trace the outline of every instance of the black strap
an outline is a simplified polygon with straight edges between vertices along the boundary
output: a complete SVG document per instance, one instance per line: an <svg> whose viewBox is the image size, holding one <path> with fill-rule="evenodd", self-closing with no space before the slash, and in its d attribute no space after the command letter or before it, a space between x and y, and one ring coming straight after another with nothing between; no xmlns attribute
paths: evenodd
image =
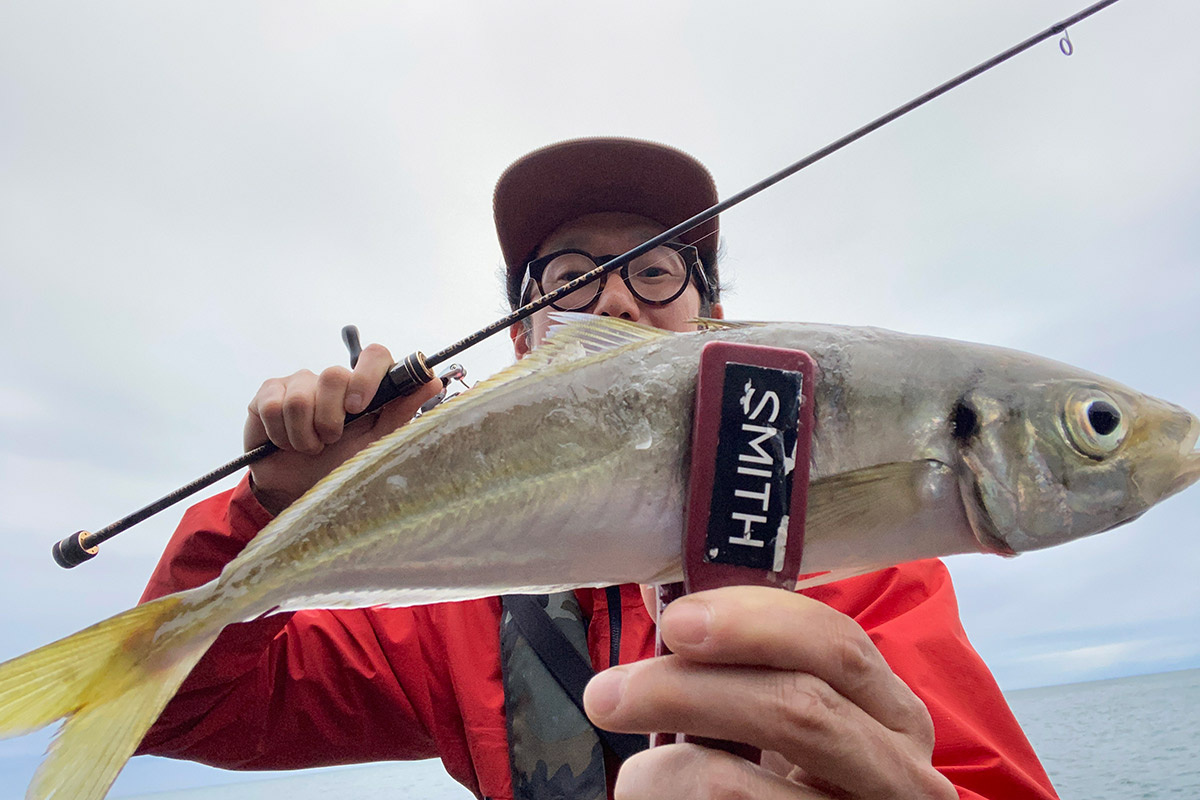
<svg viewBox="0 0 1200 800"><path fill-rule="evenodd" d="M503 598L504 605L512 615L517 627L546 667L548 671L577 708L587 718L583 703L583 694L586 684L595 674L590 664L555 625L534 596L510 595ZM644 735L618 733L605 730L591 723L601 741L623 761L648 747L648 737Z"/></svg>

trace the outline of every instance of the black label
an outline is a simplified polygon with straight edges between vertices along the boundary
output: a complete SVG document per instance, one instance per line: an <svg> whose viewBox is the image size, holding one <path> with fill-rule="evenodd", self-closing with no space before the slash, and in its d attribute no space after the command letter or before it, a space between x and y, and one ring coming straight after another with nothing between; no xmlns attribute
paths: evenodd
<svg viewBox="0 0 1200 800"><path fill-rule="evenodd" d="M725 364L721 415L704 561L777 571L782 568L790 502L803 379L801 372L734 363Z"/></svg>

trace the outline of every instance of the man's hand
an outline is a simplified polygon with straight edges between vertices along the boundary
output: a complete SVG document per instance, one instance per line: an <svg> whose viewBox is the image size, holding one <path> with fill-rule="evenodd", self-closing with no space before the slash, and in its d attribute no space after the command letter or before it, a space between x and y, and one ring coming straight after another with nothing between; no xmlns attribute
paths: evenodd
<svg viewBox="0 0 1200 800"><path fill-rule="evenodd" d="M590 682L584 696L589 716L602 727L623 732L673 731L752 744L764 750L763 767L728 754L694 745L672 745L642 752L625 763L617 779L616 796L619 800L720 797L775 798L956 798L958 792L930 765L935 735L927 708L893 672L858 623L818 601L778 589L738 586L693 594L670 603L659 622L664 640L675 654L606 670Z"/></svg>
<svg viewBox="0 0 1200 800"><path fill-rule="evenodd" d="M363 349L353 371L339 366L327 368L319 376L305 369L285 378L265 380L248 407L248 416L244 429L244 447L248 451L270 440L282 450L250 466L254 494L266 509L277 515L332 470L368 444L408 422L424 402L434 397L443 386L436 378L420 388L415 394L392 401L377 413L360 418L344 429L344 415L361 412L369 403L394 361L386 347L374 343Z"/></svg>

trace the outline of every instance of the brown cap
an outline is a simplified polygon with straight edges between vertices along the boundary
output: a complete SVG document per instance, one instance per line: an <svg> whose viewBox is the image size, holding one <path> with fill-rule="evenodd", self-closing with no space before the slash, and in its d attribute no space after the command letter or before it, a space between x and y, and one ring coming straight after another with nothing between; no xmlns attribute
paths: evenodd
<svg viewBox="0 0 1200 800"><path fill-rule="evenodd" d="M565 141L538 149L511 164L497 181L493 201L494 217L502 253L506 264L509 293L514 295L530 256L546 237L567 221L588 214L602 212L624 212L642 215L670 228L719 202L713 177L699 161L679 150L653 142L623 138L585 138ZM718 243L718 219L713 219L678 237L679 241L696 244L704 263L713 269Z"/></svg>

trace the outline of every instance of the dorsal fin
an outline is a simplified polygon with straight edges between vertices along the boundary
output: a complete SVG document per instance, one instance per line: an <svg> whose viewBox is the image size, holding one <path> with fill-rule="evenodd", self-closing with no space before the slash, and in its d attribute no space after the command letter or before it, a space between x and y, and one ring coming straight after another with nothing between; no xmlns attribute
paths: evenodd
<svg viewBox="0 0 1200 800"><path fill-rule="evenodd" d="M587 354L601 353L631 344L653 341L673 335L660 329L612 317L575 312L564 312L556 311L549 315L551 323L545 342L535 353L545 351L548 347L554 349L565 349L580 345ZM550 360L554 358L555 353L551 351Z"/></svg>
<svg viewBox="0 0 1200 800"><path fill-rule="evenodd" d="M440 424L440 417L451 410L486 402L493 389L503 391L504 385L540 370L556 370L588 358L601 358L624 347L654 342L677 334L616 318L569 312L553 312L552 325L545 341L526 356L489 377L473 384L470 390L416 418L372 443L340 465L310 490L310 494L335 486L339 473L353 470L374 458L374 450L388 447L399 438L414 438ZM294 514L301 504L295 503L283 512L281 516Z"/></svg>
<svg viewBox="0 0 1200 800"><path fill-rule="evenodd" d="M372 443L344 462L314 486L306 496L316 497L337 487L340 474L358 469L360 465L371 463L376 451L392 446L399 440L416 438L440 425L442 416L455 410L462 411L467 407L488 402L493 391L505 392L506 385L520 378L542 370L554 371L567 368L584 359L602 359L622 349L665 339L679 334L615 318L570 312L553 312L551 316L552 324L545 341L526 356L489 377L475 383L470 390L416 418ZM284 511L278 520L301 513L305 503L297 502ZM263 547L264 537L256 537L246 552L258 542ZM272 525L272 530L286 528L282 524Z"/></svg>
<svg viewBox="0 0 1200 800"><path fill-rule="evenodd" d="M704 331L714 331L729 330L743 328L764 326L769 323L754 321L741 321L698 317L688 320L697 325L699 330Z"/></svg>
<svg viewBox="0 0 1200 800"><path fill-rule="evenodd" d="M627 345L640 344L672 336L670 332L620 319L575 312L556 312L550 314L551 326L543 343L512 365L473 385L470 395L478 395L480 392L549 366L575 362L583 358L613 351Z"/></svg>

